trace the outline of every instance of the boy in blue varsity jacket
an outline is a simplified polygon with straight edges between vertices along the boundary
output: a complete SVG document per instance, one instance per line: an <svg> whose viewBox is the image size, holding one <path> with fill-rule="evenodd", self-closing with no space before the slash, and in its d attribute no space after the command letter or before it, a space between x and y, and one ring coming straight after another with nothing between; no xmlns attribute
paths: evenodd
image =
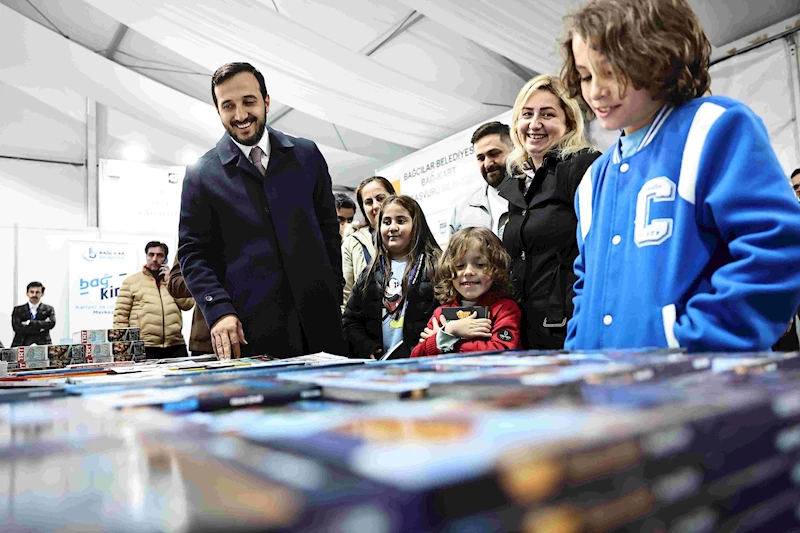
<svg viewBox="0 0 800 533"><path fill-rule="evenodd" d="M567 350L656 346L683 347L691 352L768 350L787 327L800 301L800 207L773 151L764 124L748 107L727 97L702 96L708 92L710 43L686 0L592 0L569 18L567 37L562 46L566 59L562 76L573 97L581 94L605 129L622 129L618 143L594 162L582 180L576 196L579 254L574 266L577 275L574 317L568 324Z"/></svg>

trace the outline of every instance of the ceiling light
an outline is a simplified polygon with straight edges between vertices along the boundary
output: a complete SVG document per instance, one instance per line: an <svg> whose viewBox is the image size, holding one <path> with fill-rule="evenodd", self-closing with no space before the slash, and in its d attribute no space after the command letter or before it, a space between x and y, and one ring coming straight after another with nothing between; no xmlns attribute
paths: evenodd
<svg viewBox="0 0 800 533"><path fill-rule="evenodd" d="M130 161L143 162L147 157L147 151L143 146L135 144L129 144L123 148L122 153L125 160Z"/></svg>
<svg viewBox="0 0 800 533"><path fill-rule="evenodd" d="M188 166L192 165L198 161L199 155L192 150L186 150L181 153L180 158L180 164Z"/></svg>

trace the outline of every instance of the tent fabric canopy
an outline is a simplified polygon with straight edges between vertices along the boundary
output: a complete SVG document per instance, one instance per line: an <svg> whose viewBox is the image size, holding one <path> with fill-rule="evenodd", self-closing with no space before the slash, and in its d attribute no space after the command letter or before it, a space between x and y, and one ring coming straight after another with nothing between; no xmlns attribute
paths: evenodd
<svg viewBox="0 0 800 533"><path fill-rule="evenodd" d="M510 109L521 85L538 73L558 73L561 62L556 41L563 31L563 18L584 0L348 0L103 0L53 2L46 0L0 0L0 23L20 46L7 47L0 62L0 82L50 105L44 88L94 99L172 137L169 143L152 143L152 163L175 164L177 153L206 151L223 132L210 99L210 76L220 65L232 61L250 61L265 74L271 97L269 124L289 134L315 140L328 161L335 185L351 187L380 167ZM733 6L726 0L691 0L719 55L735 40L772 25L792 23L800 14L797 0L742 0ZM115 113L105 113L109 131L120 132L132 122Z"/></svg>
<svg viewBox="0 0 800 533"><path fill-rule="evenodd" d="M427 17L468 37L516 63L538 73L554 73L561 67L557 47L557 40L562 31L564 17L571 7L579 6L582 2L578 0L540 0L533 2L526 0L507 0L499 2L491 0L475 0L468 2L453 0L400 0L406 5L423 14Z"/></svg>
<svg viewBox="0 0 800 533"><path fill-rule="evenodd" d="M87 0L91 4L156 42L212 71L232 57L239 57L259 66L269 81L269 88L280 96L282 102L307 113L379 138L417 148L425 146L450 132L443 124L455 115L484 115L489 111L482 103L454 94L448 94L400 73L307 29L300 24L273 10L241 0L220 3L216 0L130 0L123 2L104 0Z"/></svg>

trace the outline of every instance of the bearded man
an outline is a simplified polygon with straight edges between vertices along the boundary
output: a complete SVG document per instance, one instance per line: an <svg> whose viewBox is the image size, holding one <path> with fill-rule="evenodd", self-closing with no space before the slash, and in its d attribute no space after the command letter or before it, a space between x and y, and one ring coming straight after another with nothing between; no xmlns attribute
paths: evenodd
<svg viewBox="0 0 800 533"><path fill-rule="evenodd" d="M226 133L217 145L186 170L182 193L178 259L187 286L211 329L212 346L219 359L264 354L281 358L324 351L343 355L348 352L342 336L340 309L343 283L337 215L327 165L316 144L309 140L288 136L266 125L270 101L263 75L249 63L227 63L213 74L211 86L213 100Z"/></svg>
<svg viewBox="0 0 800 533"><path fill-rule="evenodd" d="M451 236L460 229L471 227L484 227L489 229L502 239L503 231L508 220L508 201L499 195L497 188L506 176L506 158L513 148L508 126L499 122L490 122L480 126L474 133L471 140L473 145L480 173L486 183L455 207L449 227Z"/></svg>

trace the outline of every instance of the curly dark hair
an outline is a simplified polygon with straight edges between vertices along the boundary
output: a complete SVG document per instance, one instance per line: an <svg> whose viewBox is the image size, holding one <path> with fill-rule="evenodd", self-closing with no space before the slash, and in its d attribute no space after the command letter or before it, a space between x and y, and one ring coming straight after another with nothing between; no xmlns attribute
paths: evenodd
<svg viewBox="0 0 800 533"><path fill-rule="evenodd" d="M485 272L493 281L491 289L506 297L512 292L509 283L509 269L511 260L498 237L490 229L479 227L470 227L458 231L451 238L444 253L438 261L435 279L435 294L437 299L441 304L445 304L456 299L458 294L454 286L453 282L457 275L456 265L465 254L471 250L478 249L486 259L487 265Z"/></svg>
<svg viewBox="0 0 800 533"><path fill-rule="evenodd" d="M604 56L614 71L623 91L630 82L636 91L645 87L653 98L674 105L679 105L701 96L709 90L711 79L708 71L711 52L711 45L696 15L686 0L591 0L574 14L565 17L567 24L565 35L560 44L564 63L561 73L562 80L572 98L581 96L581 77L576 68L572 47L573 36L578 35L594 50Z"/></svg>

